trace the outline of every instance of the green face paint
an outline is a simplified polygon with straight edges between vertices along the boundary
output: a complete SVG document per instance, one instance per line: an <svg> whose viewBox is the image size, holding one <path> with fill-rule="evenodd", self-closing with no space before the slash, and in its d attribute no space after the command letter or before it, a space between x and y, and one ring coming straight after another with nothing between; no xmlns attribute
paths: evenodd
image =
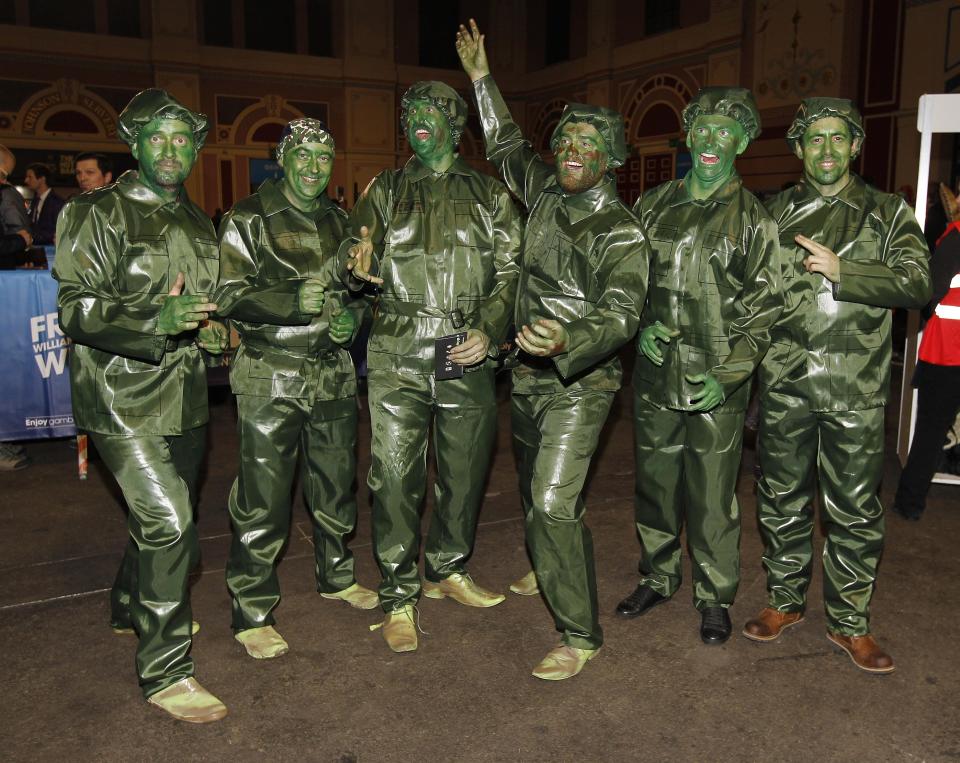
<svg viewBox="0 0 960 763"><path fill-rule="evenodd" d="M803 160L805 177L825 196L833 196L849 182L849 168L851 158L856 148L846 121L838 117L826 117L816 121L808 127L796 149L798 157Z"/></svg>
<svg viewBox="0 0 960 763"><path fill-rule="evenodd" d="M569 122L563 126L559 139L554 143L556 172L557 179L564 191L571 194L580 193L594 187L602 178L607 168L608 160L608 150L602 137L593 125L583 122Z"/></svg>
<svg viewBox="0 0 960 763"><path fill-rule="evenodd" d="M149 187L162 196L173 197L179 192L184 182L190 173L197 156L195 140L192 128L181 120L160 118L152 121L141 129L132 153L139 162L140 178Z"/></svg>
<svg viewBox="0 0 960 763"><path fill-rule="evenodd" d="M316 142L306 142L288 148L283 155L282 162L284 173L282 184L283 193L298 209L306 210L314 208L317 199L325 190L329 182L334 162L334 150L328 145Z"/></svg>
<svg viewBox="0 0 960 763"><path fill-rule="evenodd" d="M692 161L691 181L708 195L716 189L726 184L732 175L736 157L744 151L749 141L741 125L735 120L729 117L717 114L702 114L696 118L687 136L687 146L691 149Z"/></svg>
<svg viewBox="0 0 960 763"><path fill-rule="evenodd" d="M414 152L425 164L438 171L445 169L444 162L448 167L453 158L453 143L447 118L435 105L431 100L423 99L410 102L407 112L407 138Z"/></svg>

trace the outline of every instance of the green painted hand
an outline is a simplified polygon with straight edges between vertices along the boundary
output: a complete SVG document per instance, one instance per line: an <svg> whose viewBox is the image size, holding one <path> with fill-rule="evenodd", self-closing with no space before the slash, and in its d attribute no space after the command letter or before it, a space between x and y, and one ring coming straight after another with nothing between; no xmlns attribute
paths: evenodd
<svg viewBox="0 0 960 763"><path fill-rule="evenodd" d="M660 349L657 344L658 341L670 343L672 339L680 336L680 331L669 329L658 321L657 322L645 328L641 333L639 343L640 350L644 356L658 367L662 366L664 359Z"/></svg>
<svg viewBox="0 0 960 763"><path fill-rule="evenodd" d="M173 336L189 330L199 328L200 322L208 320L209 313L216 312L217 304L208 302L208 297L204 295L181 295L186 279L181 271L167 297L165 297L158 318L158 331L169 336Z"/></svg>
<svg viewBox="0 0 960 763"><path fill-rule="evenodd" d="M346 268L355 279L379 285L383 285L383 279L370 274L374 247L367 226L362 226L360 230L360 240L349 249L349 258L346 264Z"/></svg>
<svg viewBox="0 0 960 763"><path fill-rule="evenodd" d="M718 381L710 375L705 373L696 375L686 375L685 378L690 384L703 384L704 388L700 393L691 398L690 402L693 404L691 411L708 412L724 402L724 395L722 387Z"/></svg>
<svg viewBox="0 0 960 763"><path fill-rule="evenodd" d="M552 357L568 350L569 334L563 325L556 320L546 319L539 319L530 326L524 325L516 335L516 342L519 347L530 355L540 357Z"/></svg>
<svg viewBox="0 0 960 763"><path fill-rule="evenodd" d="M356 325L356 319L351 311L341 308L337 308L332 315L329 326L329 337L336 343L342 345L349 343L354 333Z"/></svg>
<svg viewBox="0 0 960 763"><path fill-rule="evenodd" d="M301 313L311 315L316 315L322 312L325 299L325 292L327 284L319 280L310 278L304 281L299 290L298 295L298 307Z"/></svg>
<svg viewBox="0 0 960 763"><path fill-rule="evenodd" d="M207 320L200 326L197 337L197 343L200 348L212 354L223 354L229 343L229 333L225 325L215 320Z"/></svg>

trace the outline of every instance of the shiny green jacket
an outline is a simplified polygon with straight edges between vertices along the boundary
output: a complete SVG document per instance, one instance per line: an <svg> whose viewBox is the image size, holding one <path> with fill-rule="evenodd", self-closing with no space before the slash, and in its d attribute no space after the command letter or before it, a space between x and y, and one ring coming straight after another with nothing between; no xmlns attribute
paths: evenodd
<svg viewBox="0 0 960 763"><path fill-rule="evenodd" d="M779 224L785 307L771 334L773 342L760 370L760 383L769 388L799 366L806 365L804 388L814 410L829 411L856 410L883 406L888 400L891 352L891 307L920 308L931 298L929 252L915 216L902 199L869 186L853 174L850 181L836 196L825 197L804 181L769 200L768 208ZM809 253L793 241L799 233L832 249L840 258L840 283L832 284L819 274L807 273L802 263Z"/></svg>
<svg viewBox="0 0 960 763"><path fill-rule="evenodd" d="M523 137L490 75L473 83L484 131L487 157L497 166L511 191L527 206L529 213L524 239L515 320L518 327L543 317L560 321L570 334L567 351L546 360L520 353L513 372L514 394L545 393L562 390L618 390L623 372L615 351L635 334L647 286L650 249L643 229L631 211L617 198L615 181L609 175L591 190L575 195L566 194L556 181L554 166L547 164Z"/></svg>
<svg viewBox="0 0 960 763"><path fill-rule="evenodd" d="M740 177L735 172L728 183L706 200L696 200L689 194L684 181L671 181L644 193L633 208L648 232L654 252L646 304L641 322L643 328L658 321L681 334L669 343L659 343L665 362L658 368L638 351L634 377L638 392L655 405L676 410L690 410L690 399L703 386L687 383L686 375L710 374L721 384L725 399L723 411L745 411L750 396L749 380L770 345L770 330L781 310L781 286L776 225L756 198L742 186Z"/></svg>
<svg viewBox="0 0 960 763"><path fill-rule="evenodd" d="M99 433L149 436L178 434L204 424L208 418L204 353L196 346L196 330L169 337L156 330L161 305L180 271L185 274L184 294L212 294L217 279L218 257L215 234L209 217L189 200L184 190L175 201L166 202L138 180L138 172L127 171L113 184L74 197L63 209L57 224L57 254L53 275L59 282L58 302L61 328L73 341L70 362L74 416L78 428Z"/></svg>
<svg viewBox="0 0 960 763"><path fill-rule="evenodd" d="M495 179L476 171L458 157L447 171L437 176L414 155L402 169L383 171L372 182L350 214L350 236L340 249L343 258L363 225L368 228L375 250L375 269L384 280L377 303L367 351L368 368L424 374L434 373L434 339L470 328L480 330L491 339L491 354L495 354L511 323L522 228L519 215L505 187Z"/></svg>
<svg viewBox="0 0 960 763"><path fill-rule="evenodd" d="M320 196L317 212L309 216L293 206L282 192L280 180L266 180L255 194L241 200L225 215L220 228L220 275L215 297L219 315L229 318L242 339L229 376L234 394L332 400L356 395L355 371L349 353L329 338L330 312L344 306L355 311L357 326L362 321L363 301L349 298L336 273L337 252L344 235L346 214L325 196ZM299 287L309 277L331 283L322 314L315 316L300 313L298 307Z"/></svg>

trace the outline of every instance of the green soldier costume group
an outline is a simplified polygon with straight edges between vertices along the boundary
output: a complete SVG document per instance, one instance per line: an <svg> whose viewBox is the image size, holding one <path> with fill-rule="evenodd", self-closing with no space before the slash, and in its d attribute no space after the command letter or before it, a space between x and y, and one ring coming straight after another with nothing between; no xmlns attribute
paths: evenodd
<svg viewBox="0 0 960 763"><path fill-rule="evenodd" d="M554 617L562 642L534 669L534 676L557 681L576 675L602 645L591 534L584 521L584 506L581 494L591 460L621 380L621 365L614 352L635 334L646 287L650 252L637 219L618 197L612 172L627 158L622 118L617 112L576 103L567 106L550 141L557 155L556 169L543 161L521 134L491 76L479 30L472 20L470 31L461 26L456 45L465 70L473 82L489 160L497 166L510 189L530 210L524 239L515 316L518 350L513 375L511 418L527 541L537 582Z"/></svg>
<svg viewBox="0 0 960 763"><path fill-rule="evenodd" d="M642 549L640 586L617 607L621 616L636 617L675 594L681 582L680 530L685 521L692 566L693 600L702 617L700 634L705 643L723 643L731 634L727 608L733 603L739 580L740 515L734 488L741 458L742 432L750 391L749 381L769 345L769 331L781 308L777 235L774 223L755 197L745 189L733 166L735 158L760 131L760 117L750 92L741 88L703 88L682 113L694 167L683 180L668 182L644 194L634 206L654 250L634 373L634 405L636 476L635 503L636 526Z"/></svg>
<svg viewBox="0 0 960 763"><path fill-rule="evenodd" d="M819 483L819 505L827 536L823 554L824 599L829 637L865 671L892 672L893 662L869 635L869 606L883 543L884 521L878 490L883 470L884 407L889 397L891 307L920 308L931 296L928 254L922 232L905 202L897 196L880 192L849 171L849 163L861 149L865 134L859 113L848 99L814 98L804 100L786 137L790 146L804 162L804 176L797 185L773 198L767 206L779 225L784 289L784 311L771 333L772 345L760 368L761 396L759 513L769 598L768 607L745 625L744 635L758 641L771 641L802 618L812 569L815 481Z"/></svg>
<svg viewBox="0 0 960 763"><path fill-rule="evenodd" d="M276 154L285 178L265 181L255 194L238 202L223 220L220 230L220 276L216 299L219 314L230 318L241 340L229 378L237 399L240 458L239 474L229 496L229 511L234 530L226 580L233 599L233 625L239 639L254 658L276 657L287 651L287 644L274 628L273 610L281 600L275 564L289 534L291 512L290 499L299 452L304 501L312 521L316 582L320 594L364 608L376 607L376 595L356 584L353 557L345 542L356 524L357 508L354 492L357 412L355 370L346 348L360 322L351 314L364 303L349 300L342 285L323 301L323 290L335 286L337 253L345 232L346 214L324 194L332 170L335 146L332 136L318 120L300 119L289 123ZM312 309L301 298L304 284L318 287L321 297Z"/></svg>
<svg viewBox="0 0 960 763"><path fill-rule="evenodd" d="M472 547L495 435L496 409L492 355L505 338L512 316L521 228L518 214L504 185L470 167L453 152L468 117L466 103L451 87L438 81L415 83L402 97L402 125L415 154L402 169L380 173L363 194L349 218L352 235L343 248L371 255L382 284L367 348L368 395L372 432L369 486L373 494L373 549L383 577L378 592L385 613L383 636L394 651L410 651L417 647L412 610L422 591L417 565L420 547L420 511L427 481L427 436L432 422L437 469L432 518L425 548L425 594L433 598L448 596L471 606L492 606L504 600L473 583L465 569ZM462 332L468 335L454 361L465 368L462 377L436 380L435 340Z"/></svg>
<svg viewBox="0 0 960 763"><path fill-rule="evenodd" d="M129 541L112 596L114 627L135 629L139 637L135 662L144 696L179 719L202 723L224 717L227 709L193 679L194 665L190 656L192 623L187 581L200 553L194 517L197 476L206 449L207 397L204 351L223 352L224 327L213 323L198 327L217 306L207 302L217 280L218 258L215 235L210 219L190 201L182 187L207 133L207 117L190 111L160 89L151 89L136 95L119 117L120 134L138 160L140 171L127 171L114 184L83 194L66 205L57 225L58 254L54 274L59 282L60 326L73 341L70 367L76 426L89 432L98 453L118 481L129 510Z"/></svg>

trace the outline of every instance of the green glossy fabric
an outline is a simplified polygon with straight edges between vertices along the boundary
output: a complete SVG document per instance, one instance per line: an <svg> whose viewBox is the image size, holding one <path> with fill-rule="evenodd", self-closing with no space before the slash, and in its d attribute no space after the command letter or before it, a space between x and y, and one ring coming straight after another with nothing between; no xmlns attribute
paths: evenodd
<svg viewBox="0 0 960 763"><path fill-rule="evenodd" d="M513 372L514 394L548 393L594 389L616 391L622 382L622 368L615 351L635 334L646 288L650 250L644 233L633 214L617 197L615 182L609 176L589 191L574 195L565 195L555 178L555 172L523 138L491 76L473 83L485 135L487 157L497 166L509 188L529 209L514 321L518 327L543 317L561 321L569 334L568 350L550 359L537 359L522 353Z"/></svg>
<svg viewBox="0 0 960 763"><path fill-rule="evenodd" d="M883 472L884 407L841 411L812 410L804 369L800 366L762 397L759 445L762 478L758 486L758 516L765 549L763 563L767 573L769 606L784 612L804 612L806 595L812 574L815 524L814 497L819 492L820 519L827 533L822 555L824 600L829 630L847 635L863 635L869 632L870 602L884 539L884 515L878 492Z"/></svg>
<svg viewBox="0 0 960 763"><path fill-rule="evenodd" d="M356 523L357 507L354 492L357 409L354 397L330 400L238 394L237 398L240 468L227 502L234 531L226 571L227 586L232 595L232 625L235 631L275 624L273 613L281 598L276 566L279 555L288 542L291 518L291 495L298 458L300 462L300 484L312 527L317 589L324 593L336 593L355 583L354 558L346 542Z"/></svg>
<svg viewBox="0 0 960 763"><path fill-rule="evenodd" d="M161 304L181 271L186 275L184 294L212 294L218 274L218 254L215 234L209 217L182 192L177 200L167 203L139 181L136 171L127 171L116 183L76 197L65 206L57 225L57 254L53 275L59 282L58 299L61 329L72 339L70 365L74 415L78 429L108 434L177 435L208 422L205 355L196 345L196 330L170 337L158 331L157 322Z"/></svg>
<svg viewBox="0 0 960 763"><path fill-rule="evenodd" d="M431 375L434 370L434 339L457 332L450 315L458 309L466 319L462 331L471 328L484 332L495 346L504 340L511 322L518 270L517 255L522 234L521 220L505 187L494 179L476 171L458 157L446 172L437 175L414 155L401 170L383 172L375 178L350 214L350 235L341 248L342 256L355 240L362 225L367 227L375 249L375 269L384 280L368 344L368 368Z"/></svg>
<svg viewBox="0 0 960 763"><path fill-rule="evenodd" d="M420 593L420 579L417 567L420 545L420 510L425 496L427 477L427 451L431 422L436 466L433 507L424 553L426 579L437 582L462 571L471 554L496 430L496 404L492 366L487 363L460 378L437 381L430 375L371 368L367 381L372 433L371 448L372 460L368 481L373 497L373 522L374 552L383 577L378 591L382 608L388 613L418 600Z"/></svg>
<svg viewBox="0 0 960 763"><path fill-rule="evenodd" d="M750 391L748 381L769 346L771 328L781 310L781 284L776 225L735 173L727 185L705 200L694 200L683 181L671 181L643 194L634 209L648 233L654 252L650 270L650 283L640 329L659 321L681 335L659 346L665 361L658 368L638 350L635 381L645 398L656 405L677 410L690 410L690 398L702 387L687 382L684 376L708 373L723 386L725 410L746 410Z"/></svg>
<svg viewBox="0 0 960 763"><path fill-rule="evenodd" d="M828 532L824 550L824 594L829 629L852 636L869 632L869 606L883 540L883 517L878 491L883 469L883 408L889 397L891 307L919 308L929 300L931 290L927 248L913 213L899 197L878 191L854 176L835 197L824 197L804 181L770 201L769 209L779 222L785 308L771 334L773 342L760 370L761 393L760 466L763 475L758 487L758 507L770 605L783 611L803 611L811 573L814 481L819 480L822 518ZM830 248L840 257L840 282L835 284L802 268L806 252L793 241L798 232Z"/></svg>
<svg viewBox="0 0 960 763"><path fill-rule="evenodd" d="M581 495L584 480L623 371L615 352L635 334L646 289L650 250L640 223L616 195L615 183L608 177L586 192L569 196L559 188L553 167L543 162L519 131L493 79L487 76L474 83L488 158L497 166L510 188L529 209L515 319L518 326L543 318L561 321L569 335L568 350L545 360L519 353L513 373L513 432L528 544L539 583L565 644L595 650L603 640L598 618L593 552Z"/></svg>
<svg viewBox="0 0 960 763"><path fill-rule="evenodd" d="M767 205L780 230L784 309L771 333L772 345L761 366L759 379L762 387L772 387L797 366L806 366L811 410L822 411L858 410L886 405L889 395L891 308L921 308L931 296L928 250L914 215L902 199L870 187L853 174L850 181L835 197L825 197L805 181L773 198ZM809 253L793 241L799 233L832 249L840 258L840 282L834 285L819 275L807 273L802 262Z"/></svg>
<svg viewBox="0 0 960 763"><path fill-rule="evenodd" d="M597 649L603 642L603 633L599 623L595 566L591 533L584 520L585 506L581 495L593 455L613 401L614 392L595 390L579 390L547 394L513 395L511 409L512 432L528 546L540 591L546 600L564 644L578 648Z"/></svg>
<svg viewBox="0 0 960 763"><path fill-rule="evenodd" d="M234 532L227 568L227 585L233 596L233 627L238 630L274 624L272 612L281 599L275 564L288 539L291 516L290 498L299 454L304 501L312 523L318 591L331 594L354 584L354 559L345 542L356 524L357 508L354 493L356 430L356 375L349 352L329 338L330 313L341 306L356 311L359 325L364 302L350 299L335 277L338 248L345 232L346 215L324 195L311 216L295 208L282 192L282 181L266 180L255 194L239 202L225 216L220 229L221 271L215 299L220 314L230 318L241 339L231 372L231 388L237 396L240 467L228 501ZM316 278L332 284L320 316L301 315L298 305L298 289L306 278Z"/></svg>
<svg viewBox="0 0 960 763"><path fill-rule="evenodd" d="M130 538L111 595L111 621L116 627L133 627L139 636L136 654L136 666L141 688L147 697L193 675L194 667L190 654L192 617L188 588L188 577L199 559L199 540L194 518L198 475L206 447L206 427L201 426L175 436L131 436L90 432L91 439L104 463L117 480L129 510L128 527Z"/></svg>
<svg viewBox="0 0 960 763"><path fill-rule="evenodd" d="M681 335L659 345L665 361L657 367L638 350L633 379L636 477L635 522L643 551L641 579L663 595L673 595L680 583L680 531L685 522L693 568L693 601L697 608L732 604L739 582L739 509L734 490L741 457L742 426L749 395L749 380L768 347L770 329L780 310L781 290L776 226L735 173L727 185L706 200L693 200L682 181L669 182L644 194L634 207L650 236L654 254L642 326L658 321ZM707 413L689 413L692 398L701 387L687 381L686 376L707 373L720 383L726 401Z"/></svg>
<svg viewBox="0 0 960 763"><path fill-rule="evenodd" d="M375 248L376 268L384 280L367 346L368 396L373 433L368 484L373 494L374 549L383 577L379 592L382 607L390 612L418 599L420 586L415 564L419 553L419 509L426 486L426 445L428 429L433 422L437 473L431 530L426 547L426 575L435 581L461 571L470 554L492 448L496 417L491 360L469 370L462 379L434 381L434 343L437 338L473 328L491 338L491 356L504 338L511 321L518 269L517 259L522 229L518 214L504 185L457 159L445 173L435 174L414 155L402 169L378 174L350 215L350 229L354 236L366 225ZM465 323L460 329L453 322L459 309ZM341 254L357 239L345 240Z"/></svg>
<svg viewBox="0 0 960 763"><path fill-rule="evenodd" d="M739 582L740 513L735 491L742 446L742 435L745 413L722 406L711 412L694 414L656 406L647 401L635 385L634 403L635 487L635 523L643 554L639 566L641 581L664 596L672 596L680 587L682 576L680 533L685 523L691 566L693 603L699 609L708 606L730 606L734 601Z"/></svg>

